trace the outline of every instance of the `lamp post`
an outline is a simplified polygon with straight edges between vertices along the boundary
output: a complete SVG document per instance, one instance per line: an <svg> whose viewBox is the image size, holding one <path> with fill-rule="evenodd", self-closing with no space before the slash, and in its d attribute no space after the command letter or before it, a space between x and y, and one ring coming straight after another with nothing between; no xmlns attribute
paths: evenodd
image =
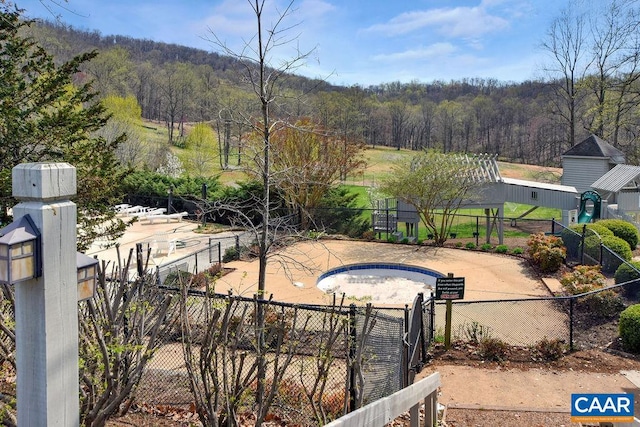
<svg viewBox="0 0 640 427"><path fill-rule="evenodd" d="M34 252L38 252L43 274L38 277L25 278L16 285L15 294L17 389L18 426L79 426L78 329L78 286L76 251L76 205L68 199L76 193L76 169L67 163L31 163L16 166L12 172L12 184L13 196L20 201L12 210L17 223L27 216L39 233L39 244L34 243ZM22 246L21 253L16 250L12 255L26 255L29 249L28 244ZM34 266L36 271L39 263L34 256ZM16 271L11 267L11 276Z"/></svg>

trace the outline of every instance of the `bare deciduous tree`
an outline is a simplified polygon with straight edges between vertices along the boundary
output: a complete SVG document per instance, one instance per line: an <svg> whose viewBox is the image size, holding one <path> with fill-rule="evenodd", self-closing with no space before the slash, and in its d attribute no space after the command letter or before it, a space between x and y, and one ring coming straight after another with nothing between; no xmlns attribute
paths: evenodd
<svg viewBox="0 0 640 427"><path fill-rule="evenodd" d="M163 336L172 326L177 317L170 314L169 309L173 299L171 295L158 289L154 275L140 275L130 284L129 277L133 252L131 250L127 261L114 266L108 274L106 262L101 264L98 282L98 296L83 303L79 313L81 415L83 426L104 426L109 417L125 415L135 397L135 392L147 364L159 346L158 336Z"/></svg>

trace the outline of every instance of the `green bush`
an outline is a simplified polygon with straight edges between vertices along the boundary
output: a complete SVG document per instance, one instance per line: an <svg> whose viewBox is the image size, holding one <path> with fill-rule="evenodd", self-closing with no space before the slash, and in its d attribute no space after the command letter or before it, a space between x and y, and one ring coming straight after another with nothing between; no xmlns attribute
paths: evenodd
<svg viewBox="0 0 640 427"><path fill-rule="evenodd" d="M640 303L629 307L620 314L619 323L619 332L624 349L633 353L640 353Z"/></svg>
<svg viewBox="0 0 640 427"><path fill-rule="evenodd" d="M476 244L472 242L467 242L469 243L466 243L465 247L468 249L474 249L476 248Z"/></svg>
<svg viewBox="0 0 640 427"><path fill-rule="evenodd" d="M601 239L594 235L585 238L584 247L585 253L594 259L600 261L603 265L603 271L607 273L614 273L621 264L621 261L614 257L603 253L603 259L600 259L601 257L600 245L601 243L624 260L629 261L633 255L631 249L626 241L618 237L611 235L606 235Z"/></svg>
<svg viewBox="0 0 640 427"><path fill-rule="evenodd" d="M482 251L488 251L492 250L493 246L489 243L486 243L482 244L481 247L480 247Z"/></svg>
<svg viewBox="0 0 640 427"><path fill-rule="evenodd" d="M222 259L223 262L229 262L240 259L240 253L236 247L235 246L231 246L226 249Z"/></svg>
<svg viewBox="0 0 640 427"><path fill-rule="evenodd" d="M603 225L599 223L589 223L587 224L575 224L570 227L573 231L575 231L581 235L583 228L586 228L585 238L586 237L596 234L600 236L601 238L605 236L609 236L614 235L612 231Z"/></svg>
<svg viewBox="0 0 640 427"><path fill-rule="evenodd" d="M520 255L524 253L524 250L522 248L518 247L517 247L513 249L512 252L515 255Z"/></svg>
<svg viewBox="0 0 640 427"><path fill-rule="evenodd" d="M504 254L508 252L508 246L504 245L499 245L495 247L495 252Z"/></svg>
<svg viewBox="0 0 640 427"><path fill-rule="evenodd" d="M626 261L631 261L633 254L629 245L626 241L621 238L614 236L607 236L602 239L602 244L608 248L616 254L622 259ZM604 254L603 258L601 261L603 271L607 273L614 273L623 262L619 259L617 257Z"/></svg>
<svg viewBox="0 0 640 427"><path fill-rule="evenodd" d="M201 196L202 184L207 184L210 196L219 190L221 186L217 177L208 178L198 177L186 177L173 178L159 173L146 170L138 170L126 176L123 182L123 188L126 194L135 195L163 197L167 197L167 190L172 187L174 196Z"/></svg>
<svg viewBox="0 0 640 427"><path fill-rule="evenodd" d="M626 241L629 245L632 250L635 249L638 243L639 236L638 235L638 231L634 225L629 222L625 221L621 219L604 219L595 223L605 227L612 231L615 236L620 238Z"/></svg>
<svg viewBox="0 0 640 427"><path fill-rule="evenodd" d="M580 230L574 229L575 226L571 226L573 227L563 229L561 233L561 238L566 249L567 256L571 258L577 258L580 253L580 246L582 238L582 227L580 227Z"/></svg>
<svg viewBox="0 0 640 427"><path fill-rule="evenodd" d="M614 278L616 284L625 283L640 279L640 261L630 261L629 264L623 263L619 266L615 273ZM627 297L636 298L640 290L640 280L636 283L631 283L625 286L624 287L624 292Z"/></svg>
<svg viewBox="0 0 640 427"><path fill-rule="evenodd" d="M178 288L182 286L190 283L193 275L187 271L179 270L175 270L170 272L164 281L163 285L170 288Z"/></svg>

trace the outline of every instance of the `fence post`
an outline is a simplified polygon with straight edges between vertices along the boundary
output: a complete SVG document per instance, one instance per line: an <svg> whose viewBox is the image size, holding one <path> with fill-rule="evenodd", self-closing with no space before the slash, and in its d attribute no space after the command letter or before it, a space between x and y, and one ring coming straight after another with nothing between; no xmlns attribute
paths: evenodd
<svg viewBox="0 0 640 427"><path fill-rule="evenodd" d="M240 237L241 236L237 235L235 237L235 245L236 253L240 254Z"/></svg>
<svg viewBox="0 0 640 427"><path fill-rule="evenodd" d="M555 218L552 218L551 221L551 235L554 236L555 236Z"/></svg>
<svg viewBox="0 0 640 427"><path fill-rule="evenodd" d="M356 306L352 303L349 308L349 332L350 336L349 345L349 402L349 412L356 410L357 392L355 384L356 382L356 371L353 363L356 355L356 341L357 337L356 326Z"/></svg>
<svg viewBox="0 0 640 427"><path fill-rule="evenodd" d="M142 277L144 275L144 271L143 264L144 266L142 243L136 243L136 261L137 271L138 277Z"/></svg>
<svg viewBox="0 0 640 427"><path fill-rule="evenodd" d="M429 340L431 344L435 338L435 299L432 294L430 301L430 332L429 330L430 335Z"/></svg>
<svg viewBox="0 0 640 427"><path fill-rule="evenodd" d="M222 260L221 247L221 243L222 242L218 241L218 262L219 266L222 266Z"/></svg>
<svg viewBox="0 0 640 427"><path fill-rule="evenodd" d="M604 246L601 240L599 247L599 264L602 270L603 264L603 255L604 251L603 248Z"/></svg>
<svg viewBox="0 0 640 427"><path fill-rule="evenodd" d="M580 256L581 264L584 265L585 241L586 228L586 224L583 225L583 226L581 238L580 251Z"/></svg>
<svg viewBox="0 0 640 427"><path fill-rule="evenodd" d="M422 309L424 302L424 293L419 293L420 321L420 330L421 352L421 364L424 365L427 360L427 347L425 339L424 327L424 323L422 314L423 310Z"/></svg>
<svg viewBox="0 0 640 427"><path fill-rule="evenodd" d="M574 351L574 341L573 337L574 333L573 329L574 327L574 305L575 297L571 296L573 297L570 297L570 308L569 312L570 318L569 333L570 347L570 351Z"/></svg>
<svg viewBox="0 0 640 427"><path fill-rule="evenodd" d="M405 304L404 313L404 333L402 343L402 375L403 381L402 386L403 388L407 387L410 383L410 356L409 333L409 313L408 306L409 305Z"/></svg>

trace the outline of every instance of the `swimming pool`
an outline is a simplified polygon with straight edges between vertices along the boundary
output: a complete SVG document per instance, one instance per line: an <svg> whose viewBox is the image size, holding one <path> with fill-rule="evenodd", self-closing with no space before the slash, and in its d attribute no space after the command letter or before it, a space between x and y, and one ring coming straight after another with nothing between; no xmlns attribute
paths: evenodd
<svg viewBox="0 0 640 427"><path fill-rule="evenodd" d="M447 276L439 272L423 267L393 263L358 263L334 268L322 274L316 281L316 286L325 292L332 293L344 294L348 297L381 304L410 304L418 293L423 292L427 298L430 293L434 291L437 278Z"/></svg>

